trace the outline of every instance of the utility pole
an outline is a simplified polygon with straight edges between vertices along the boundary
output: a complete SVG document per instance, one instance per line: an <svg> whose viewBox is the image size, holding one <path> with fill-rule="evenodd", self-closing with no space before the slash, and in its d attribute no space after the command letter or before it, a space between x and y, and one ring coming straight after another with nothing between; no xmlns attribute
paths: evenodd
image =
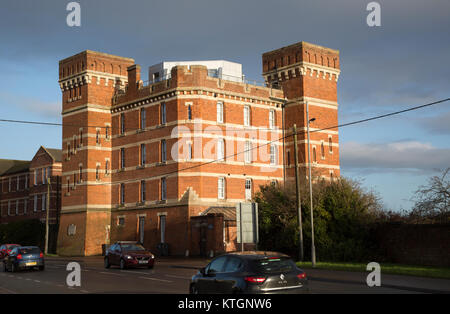
<svg viewBox="0 0 450 314"><path fill-rule="evenodd" d="M312 179L311 168L312 166L310 152L310 135L309 126L310 122L314 121L316 119L314 118L310 120L309 117L309 111L308 102L306 102L307 127L308 152L309 174L309 179L310 199L311 221L311 253L312 267L314 268L316 264L315 248L314 239L314 232L313 213L313 209L312 188Z"/></svg>
<svg viewBox="0 0 450 314"><path fill-rule="evenodd" d="M298 212L298 216L299 238L299 260L303 262L304 254L303 244L302 221L301 208L300 187L300 183L298 167L298 158L297 135L297 130L296 125L295 123L293 127L294 143L294 150L295 166L296 188L296 200Z"/></svg>
<svg viewBox="0 0 450 314"><path fill-rule="evenodd" d="M49 221L50 195L50 177L47 177L47 192L46 211L46 225L45 244L45 250L44 250L46 255L48 254L48 250L49 234Z"/></svg>

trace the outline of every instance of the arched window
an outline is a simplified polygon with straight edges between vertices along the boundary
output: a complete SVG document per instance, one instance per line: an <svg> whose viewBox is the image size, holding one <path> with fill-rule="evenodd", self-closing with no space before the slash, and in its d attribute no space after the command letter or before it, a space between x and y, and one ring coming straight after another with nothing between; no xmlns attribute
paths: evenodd
<svg viewBox="0 0 450 314"><path fill-rule="evenodd" d="M220 177L219 179L218 177L218 199L225 199L225 179L224 177Z"/></svg>
<svg viewBox="0 0 450 314"><path fill-rule="evenodd" d="M222 139L218 139L217 146L217 153L216 151L217 156L216 159L220 161L224 161L224 140Z"/></svg>
<svg viewBox="0 0 450 314"><path fill-rule="evenodd" d="M120 186L120 203L122 206L125 202L125 187L124 183L121 183Z"/></svg>
<svg viewBox="0 0 450 314"><path fill-rule="evenodd" d="M252 198L252 180L250 179L246 179L245 182L245 200L251 200Z"/></svg>

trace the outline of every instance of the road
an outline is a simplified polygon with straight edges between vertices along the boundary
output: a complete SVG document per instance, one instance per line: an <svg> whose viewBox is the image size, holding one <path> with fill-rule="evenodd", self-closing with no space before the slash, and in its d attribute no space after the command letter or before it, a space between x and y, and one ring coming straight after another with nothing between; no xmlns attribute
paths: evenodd
<svg viewBox="0 0 450 314"><path fill-rule="evenodd" d="M46 270L42 271L0 272L0 294L28 294L32 293L45 294L93 294L97 293L132 294L138 293L159 294L184 294L188 292L189 280L196 272L195 268L205 265L205 261L190 261L169 259L159 260L153 269L134 269L120 270L117 266L105 270L101 257L80 261L81 271L81 287L69 287L66 283L66 279L69 273L65 268L71 259L52 259L46 261ZM365 284L365 273L351 273L316 270L306 270L310 278L309 282L311 293L370 293L398 294L407 293L422 293L433 292L433 289L409 288L402 288L401 286L389 285L370 288Z"/></svg>
<svg viewBox="0 0 450 314"><path fill-rule="evenodd" d="M122 294L127 293L155 293L182 294L188 292L189 280L196 271L193 269L179 268L175 268L165 263L159 263L152 269L143 268L122 270L113 266L109 269L105 269L101 260L97 263L93 262L87 263L80 263L81 267L81 287L68 287L66 283L66 279L70 272L66 270L67 262L63 261L51 261L46 261L46 267L45 271L28 270L14 273L8 272L4 272L0 273L0 293L16 293L20 294L35 293L54 293L58 294L75 293L118 293Z"/></svg>

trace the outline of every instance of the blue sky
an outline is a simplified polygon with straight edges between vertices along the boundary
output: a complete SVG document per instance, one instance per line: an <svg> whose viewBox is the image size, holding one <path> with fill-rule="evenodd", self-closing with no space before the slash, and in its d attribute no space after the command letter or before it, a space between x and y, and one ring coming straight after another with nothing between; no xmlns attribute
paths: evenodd
<svg viewBox="0 0 450 314"><path fill-rule="evenodd" d="M16 0L3 3L0 13L0 119L14 119L60 122L61 94L57 81L59 60L87 49L105 52L133 58L142 66L142 76L146 79L148 66L162 61L183 60L225 59L241 63L247 77L261 81L261 53L300 41L306 41L340 50L341 59L341 74L338 84L339 122L344 123L427 103L450 97L450 42L449 38L450 24L450 2L446 0L419 1L415 0L379 1L381 8L381 27L368 27L366 23L368 1L346 0L320 0L316 1L294 0L269 1L265 0L177 0L155 1L81 0L81 27L68 27L66 23L66 6L70 1L32 1ZM450 102L417 111L340 129L341 175L361 179L365 187L379 193L388 209L410 209L413 192L439 170L450 166ZM1 158L30 159L41 145L57 148L61 148L61 128L52 126L35 126L0 123Z"/></svg>

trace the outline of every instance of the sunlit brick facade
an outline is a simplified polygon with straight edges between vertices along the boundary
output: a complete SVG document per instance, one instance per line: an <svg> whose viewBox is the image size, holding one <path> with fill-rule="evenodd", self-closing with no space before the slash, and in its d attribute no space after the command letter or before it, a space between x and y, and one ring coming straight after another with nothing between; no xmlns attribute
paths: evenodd
<svg viewBox="0 0 450 314"><path fill-rule="evenodd" d="M202 224L198 218L212 208L232 208L239 202L250 201L260 185L275 182L281 184L293 177L292 137L283 138L296 122L299 131L305 127L304 108L305 101L309 102L310 114L316 118L317 124L310 125L314 129L337 124L336 84L339 73L337 51L303 43L292 46L263 55L263 74L266 79L266 84L255 85L243 80L232 80L215 76L203 65L175 66L167 77L145 83L140 80L141 70L134 60L91 51L86 51L60 61L59 81L63 94L63 135L62 210L58 246L58 252L63 255L92 255L101 253L102 245L119 240L137 240L156 252L159 243L168 243L170 255L197 254L202 253ZM320 175L329 179L331 174L339 176L338 144L337 129L314 133L311 137L317 156L314 167L321 170ZM209 229L207 250L228 251L236 249L234 218L210 213L216 218L213 223L206 223ZM302 134L299 138L300 154L305 154L305 138ZM305 52L316 56L321 61L304 61ZM321 142L326 148L325 156L319 155ZM307 160L300 158L302 168L307 166Z"/></svg>
<svg viewBox="0 0 450 314"><path fill-rule="evenodd" d="M48 187L48 178L50 181L49 225L58 224L61 205L61 151L57 149L48 149L41 146L31 161L24 161L0 159L0 207L1 211L0 220L1 224L30 219L37 219L44 223L47 217Z"/></svg>

